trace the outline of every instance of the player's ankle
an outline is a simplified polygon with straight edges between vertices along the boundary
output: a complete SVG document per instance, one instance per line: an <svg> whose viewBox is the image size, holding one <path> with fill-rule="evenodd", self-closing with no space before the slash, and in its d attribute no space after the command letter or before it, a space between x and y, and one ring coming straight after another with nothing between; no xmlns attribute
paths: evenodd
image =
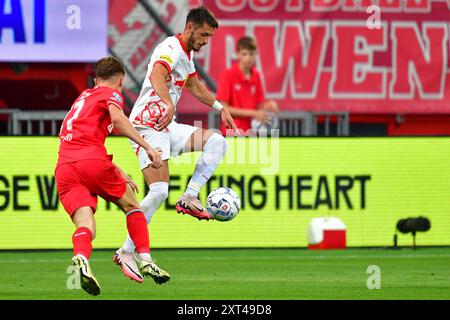
<svg viewBox="0 0 450 320"><path fill-rule="evenodd" d="M146 261L152 262L153 261L151 256L150 253L147 253L143 252L145 253L140 253L138 254L140 259Z"/></svg>
<svg viewBox="0 0 450 320"><path fill-rule="evenodd" d="M119 248L119 252L122 253L133 253L135 252L135 248L133 244L133 246L123 245L123 246Z"/></svg>
<svg viewBox="0 0 450 320"><path fill-rule="evenodd" d="M79 257L86 261L87 262L90 260L82 253L78 253L74 255L76 256L74 257Z"/></svg>
<svg viewBox="0 0 450 320"><path fill-rule="evenodd" d="M197 198L198 197L199 191L188 186L185 191L184 194L185 195L193 196Z"/></svg>

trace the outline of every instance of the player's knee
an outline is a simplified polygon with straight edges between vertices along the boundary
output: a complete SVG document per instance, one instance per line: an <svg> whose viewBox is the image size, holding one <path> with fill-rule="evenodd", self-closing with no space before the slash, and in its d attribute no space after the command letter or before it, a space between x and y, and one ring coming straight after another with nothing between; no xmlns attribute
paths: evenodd
<svg viewBox="0 0 450 320"><path fill-rule="evenodd" d="M165 182L157 182L149 185L149 192L140 203L141 209L145 212L147 212L153 208L158 208L168 197L169 183Z"/></svg>
<svg viewBox="0 0 450 320"><path fill-rule="evenodd" d="M207 145L205 145L205 150L207 146L208 147L212 148L214 151L220 154L225 155L225 154L227 150L227 142L225 138L220 134L216 133L213 133L207 142Z"/></svg>
<svg viewBox="0 0 450 320"><path fill-rule="evenodd" d="M140 203L140 207L144 213L146 217L148 224L156 211L168 197L169 183L165 182L157 182L149 185L149 192Z"/></svg>
<svg viewBox="0 0 450 320"><path fill-rule="evenodd" d="M150 188L148 196L150 196L153 198L154 204L158 206L162 204L168 197L169 185L169 183L165 182L157 182L152 184L148 187Z"/></svg>

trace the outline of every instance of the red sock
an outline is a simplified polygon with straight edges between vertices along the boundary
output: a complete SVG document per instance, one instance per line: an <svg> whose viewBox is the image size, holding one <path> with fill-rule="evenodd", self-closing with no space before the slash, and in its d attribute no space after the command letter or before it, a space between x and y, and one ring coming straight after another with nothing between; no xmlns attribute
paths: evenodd
<svg viewBox="0 0 450 320"><path fill-rule="evenodd" d="M90 256L92 251L92 236L91 232L88 228L84 227L79 227L74 233L72 237L72 241L74 250L74 255L81 254L88 259L89 259Z"/></svg>
<svg viewBox="0 0 450 320"><path fill-rule="evenodd" d="M150 253L149 244L149 235L148 231L147 222L144 213L139 209L132 209L127 212L127 224L128 232L135 246L138 253Z"/></svg>

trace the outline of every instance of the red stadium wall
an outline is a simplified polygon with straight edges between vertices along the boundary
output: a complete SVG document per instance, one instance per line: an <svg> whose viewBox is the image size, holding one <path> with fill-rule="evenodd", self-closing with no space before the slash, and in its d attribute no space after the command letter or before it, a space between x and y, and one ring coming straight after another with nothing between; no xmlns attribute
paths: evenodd
<svg viewBox="0 0 450 320"><path fill-rule="evenodd" d="M365 12L372 1L333 0L329 1L315 0L268 1L250 0L189 0L190 5L207 5L220 20L220 27L208 46L196 54L196 58L216 82L221 72L233 62L235 45L238 38L246 34L254 36L259 44L258 67L262 74L267 97L277 100L282 110L334 111L349 111L351 123L381 123L387 127L386 133L391 135L448 134L450 129L447 120L450 113L449 39L450 1L431 0L375 1L381 8L381 29L371 29L365 24L371 15ZM137 7L129 1L124 1L122 12L117 1L113 23L120 32L120 37L114 36L113 49L120 52L120 46L114 47L116 41L126 39L137 41L136 51L124 52L125 61L132 72L143 73L151 50L149 44L165 36L157 29L146 31L135 11ZM185 93L179 105L180 118L189 122L207 113L208 109ZM179 6L177 1L163 1L158 8L160 15L173 27L175 17L181 17L180 12L187 9ZM173 28L177 32L182 29Z"/></svg>
<svg viewBox="0 0 450 320"><path fill-rule="evenodd" d="M419 1L407 0L380 1L380 28L368 29L367 22L370 16L366 10L371 1L363 1L359 7L356 1L333 0L329 1L315 0L308 1L204 0L204 4L211 8L220 19L221 24L204 55L203 63L214 79L218 79L221 72L232 63L234 49L237 39L246 34L256 38L259 48L258 66L261 71L267 96L278 101L284 108L291 110L329 111L333 110L364 114L407 113L450 114L449 36L450 2L426 0Z"/></svg>
<svg viewBox="0 0 450 320"><path fill-rule="evenodd" d="M17 108L27 110L49 110L68 109L81 91L85 90L88 85L88 77L93 75L93 67L89 64L57 63L36 63L20 64L0 63L0 87L1 93L0 97L4 104L10 108Z"/></svg>
<svg viewBox="0 0 450 320"><path fill-rule="evenodd" d="M412 114L403 114L395 115L391 114L379 115L355 115L351 115L351 123L368 124L381 124L386 125L387 129L386 133L390 136L402 136L406 135L409 136L432 135L450 135L450 115L434 115Z"/></svg>

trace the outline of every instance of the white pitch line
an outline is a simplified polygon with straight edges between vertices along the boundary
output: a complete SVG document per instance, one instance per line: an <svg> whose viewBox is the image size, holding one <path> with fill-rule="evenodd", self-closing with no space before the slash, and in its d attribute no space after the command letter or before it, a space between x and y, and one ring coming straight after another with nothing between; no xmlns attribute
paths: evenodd
<svg viewBox="0 0 450 320"><path fill-rule="evenodd" d="M208 256L203 256L198 258L182 257L177 258L169 257L162 258L161 260L168 261L186 261L195 260L199 261L204 260L208 260L215 261L213 260L228 261L232 260L234 261L238 260L242 261L249 260L275 260L279 259L296 260L323 260L368 259L374 260L377 259L399 259L422 258L450 258L450 254L443 254L423 255L416 254L412 255L364 255L353 255L331 256L327 256L323 255L319 256L282 256L280 257L276 256L238 257ZM58 263L65 262L70 263L70 258L66 259L0 259L0 265L3 263ZM89 261L92 263L111 261L111 265L113 263L111 259L105 259L93 258Z"/></svg>

